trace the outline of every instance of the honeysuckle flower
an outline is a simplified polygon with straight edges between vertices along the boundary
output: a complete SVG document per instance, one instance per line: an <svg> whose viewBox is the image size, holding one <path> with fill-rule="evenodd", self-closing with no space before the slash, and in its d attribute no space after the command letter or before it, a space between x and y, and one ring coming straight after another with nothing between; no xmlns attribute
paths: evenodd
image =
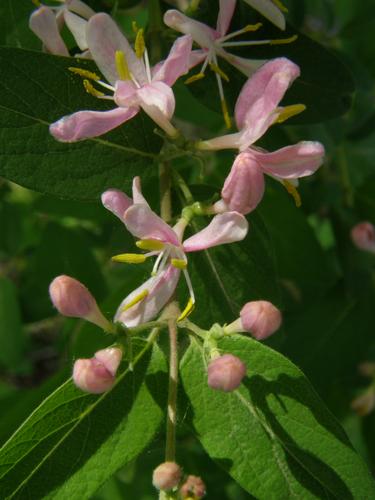
<svg viewBox="0 0 375 500"><path fill-rule="evenodd" d="M224 326L224 332L228 334L235 333L242 333L246 332L250 333L258 340L264 340L279 329L282 321L282 316L280 310L274 306L271 302L263 300L256 301L252 301L245 304L240 311L240 317L229 325Z"/></svg>
<svg viewBox="0 0 375 500"><path fill-rule="evenodd" d="M171 297L176 288L181 272L185 275L190 297L187 305L179 319L183 319L194 308L195 298L193 288L187 268L187 253L198 251L223 244L230 243L244 239L248 231L248 223L244 216L234 211L216 215L206 227L194 235L183 241L183 235L189 221L182 217L172 228L155 213L150 208L140 191L139 181L136 177L133 187L133 201L126 197L122 199L118 192L111 190L105 192L102 197L104 205L122 220L129 232L138 238L137 247L148 252L139 254L127 253L118 255L112 258L115 262L136 263L142 263L151 257L156 257L151 277L139 287L128 295L119 306L114 319L128 327L132 327L148 321L154 318ZM122 216L118 208L129 204Z"/></svg>
<svg viewBox="0 0 375 500"><path fill-rule="evenodd" d="M122 358L122 349L115 347L98 350L93 357L88 359L79 359L75 361L73 369L73 381L75 385L83 391L95 394L99 394L107 391L114 385L116 373Z"/></svg>
<svg viewBox="0 0 375 500"><path fill-rule="evenodd" d="M322 163L324 156L324 146L318 142L312 141L303 141L293 145L285 147L273 152L268 152L252 145L262 137L269 127L275 123L280 123L306 108L302 105L294 105L285 107L279 106L280 102L291 83L299 76L300 71L298 66L286 58L278 58L265 63L245 84L237 100L235 108L235 118L239 132L230 134L199 142L196 147L203 150L237 149L241 152L237 157L222 190L222 199L215 207L217 212L228 210L237 210L244 214L254 209L261 198L264 190L263 172L282 182L295 199L297 206L301 203L295 187L298 178L313 174Z"/></svg>
<svg viewBox="0 0 375 500"><path fill-rule="evenodd" d="M367 251L371 253L375 253L375 226L368 221L364 221L355 225L351 230L351 238L355 246L359 249Z"/></svg>
<svg viewBox="0 0 375 500"><path fill-rule="evenodd" d="M98 13L87 22L86 34L88 46L93 59L109 83L103 81L94 73L78 68L71 68L72 71L84 77L84 84L86 91L98 98L113 100L118 107L109 111L79 111L62 118L50 126L50 132L58 141L73 142L101 135L129 120L143 109L169 136L175 136L179 134L170 121L175 110L175 99L171 87L180 76L188 71L188 63L192 40L190 36L180 37L175 41L167 58L154 68L150 67L147 50L145 47L142 29L138 30L135 45L135 52L110 16L104 13ZM95 88L91 82L92 81L114 94L108 96Z"/></svg>
<svg viewBox="0 0 375 500"><path fill-rule="evenodd" d="M176 463L171 461L166 462L162 463L154 469L152 482L154 487L159 490L166 491L170 490L176 487L179 483L182 477L182 470L180 466Z"/></svg>
<svg viewBox="0 0 375 500"><path fill-rule="evenodd" d="M193 50L190 59L190 68L203 62L200 72L188 79L185 83L191 83L204 77L208 65L213 70L216 76L223 113L226 124L230 129L231 123L225 98L222 80L229 81L229 77L220 69L217 57L221 57L248 77L266 61L262 60L252 60L230 54L226 49L232 47L268 44L288 43L295 40L296 36L287 39L277 40L231 41L236 37L245 33L258 30L263 24L249 25L242 29L228 34L230 24L236 5L236 0L220 0L216 29L212 28L201 22L190 18L176 10L168 10L163 17L166 25L184 34L190 34L196 44L200 46L199 50ZM271 15L273 11L281 13L275 4L270 0L248 1L254 7Z"/></svg>
<svg viewBox="0 0 375 500"><path fill-rule="evenodd" d="M86 29L87 20L96 13L90 7L80 0L57 0L63 5L55 7L52 7L40 4L38 8L31 14L29 21L29 27L42 42L46 50L51 53L56 55L69 56L69 51L60 33L61 30L65 24L71 32L78 46L83 53L79 56L87 56L87 44L85 31Z"/></svg>

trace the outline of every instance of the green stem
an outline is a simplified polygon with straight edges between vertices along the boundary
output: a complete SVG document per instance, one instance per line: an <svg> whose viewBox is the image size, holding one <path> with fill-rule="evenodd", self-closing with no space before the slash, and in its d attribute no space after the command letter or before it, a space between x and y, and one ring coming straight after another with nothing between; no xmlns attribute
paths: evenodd
<svg viewBox="0 0 375 500"><path fill-rule="evenodd" d="M187 205L191 205L194 201L194 198L187 184L181 175L175 170L173 170L173 175L174 181L184 197Z"/></svg>
<svg viewBox="0 0 375 500"><path fill-rule="evenodd" d="M174 318L168 321L168 325L170 346L170 359L169 374L168 397L167 417L166 434L166 438L165 461L175 461L176 437L177 409L177 397L178 375L178 347L177 332L176 319Z"/></svg>

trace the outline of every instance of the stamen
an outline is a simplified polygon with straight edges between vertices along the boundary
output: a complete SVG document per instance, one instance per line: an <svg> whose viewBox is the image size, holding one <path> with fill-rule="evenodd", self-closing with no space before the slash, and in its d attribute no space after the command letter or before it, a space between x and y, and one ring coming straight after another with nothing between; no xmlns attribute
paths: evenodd
<svg viewBox="0 0 375 500"><path fill-rule="evenodd" d="M149 60L147 48L145 48L144 53L144 59L146 70L147 75L149 83L151 83L152 79L151 69Z"/></svg>
<svg viewBox="0 0 375 500"><path fill-rule="evenodd" d="M225 99L222 99L221 102L222 111L225 123L227 128L230 129L232 125L227 106Z"/></svg>
<svg viewBox="0 0 375 500"><path fill-rule="evenodd" d="M250 24L239 30L235 31L215 40L215 42L221 44L219 43L224 42L230 39L238 36L245 33L250 32L254 32L261 28L264 25L260 22L255 24Z"/></svg>
<svg viewBox="0 0 375 500"><path fill-rule="evenodd" d="M153 251L160 251L164 249L165 245L164 243L158 240L150 239L143 239L145 240L140 240L136 242L136 245L139 249Z"/></svg>
<svg viewBox="0 0 375 500"><path fill-rule="evenodd" d="M298 114L302 112L307 108L304 104L296 104L294 105L290 105L283 108L281 108L281 111L274 123L282 123L288 119L289 118Z"/></svg>
<svg viewBox="0 0 375 500"><path fill-rule="evenodd" d="M283 180L282 182L288 192L293 198L295 202L296 207L298 208L301 206L302 202L301 203L301 198L295 186L290 182L286 180Z"/></svg>
<svg viewBox="0 0 375 500"><path fill-rule="evenodd" d="M191 298L189 298L188 302L185 308L182 312L180 316L178 317L177 321L181 321L187 317L193 310L194 308L194 304Z"/></svg>
<svg viewBox="0 0 375 500"><path fill-rule="evenodd" d="M125 254L120 254L112 257L111 259L113 262L126 263L135 264L144 263L147 258L147 256L143 254L142 254L123 253Z"/></svg>
<svg viewBox="0 0 375 500"><path fill-rule="evenodd" d="M272 0L273 3L283 12L287 13L288 11L287 7L283 5L283 3L279 0Z"/></svg>
<svg viewBox="0 0 375 500"><path fill-rule="evenodd" d="M121 80L129 80L132 78L131 77L127 63L124 52L117 50L115 53L115 62L117 71Z"/></svg>
<svg viewBox="0 0 375 500"><path fill-rule="evenodd" d="M209 63L209 65L212 71L213 71L222 78L226 81L229 82L229 78L220 68L217 64L213 63Z"/></svg>
<svg viewBox="0 0 375 500"><path fill-rule="evenodd" d="M93 72L82 68L72 67L68 67L68 70L75 74L77 74L80 76L90 80L98 81L101 79L100 78L97 74Z"/></svg>
<svg viewBox="0 0 375 500"><path fill-rule="evenodd" d="M171 261L172 266L178 269L186 269L187 265L187 261L184 259L182 259L172 258Z"/></svg>
<svg viewBox="0 0 375 500"><path fill-rule="evenodd" d="M188 85L205 77L205 74L201 72L197 73L198 74L193 75L187 79L186 79L184 83Z"/></svg>
<svg viewBox="0 0 375 500"><path fill-rule="evenodd" d="M288 38L282 39L278 39L270 40L269 44L272 45L277 45L288 44L293 42L297 40L298 36L296 34Z"/></svg>
<svg viewBox="0 0 375 500"><path fill-rule="evenodd" d="M124 312L128 310L132 307L137 304L143 300L149 295L149 291L146 289L145 289L132 300L124 306L123 307L120 312Z"/></svg>
<svg viewBox="0 0 375 500"><path fill-rule="evenodd" d="M102 97L106 95L102 92L96 89L95 88L89 80L85 79L83 81L83 85L87 93L95 97Z"/></svg>
<svg viewBox="0 0 375 500"><path fill-rule="evenodd" d="M264 25L260 22L259 22L255 24L250 24L246 26L243 28L243 32L254 32L261 28Z"/></svg>
<svg viewBox="0 0 375 500"><path fill-rule="evenodd" d="M134 46L136 55L139 59L143 56L145 49L145 42L143 34L143 28L142 28L137 31L137 32Z"/></svg>

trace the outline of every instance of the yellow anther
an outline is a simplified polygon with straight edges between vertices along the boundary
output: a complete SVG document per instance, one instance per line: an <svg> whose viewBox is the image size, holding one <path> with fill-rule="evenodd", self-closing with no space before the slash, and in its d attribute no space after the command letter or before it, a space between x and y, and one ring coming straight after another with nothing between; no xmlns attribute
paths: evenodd
<svg viewBox="0 0 375 500"><path fill-rule="evenodd" d="M294 105L287 106L283 108L282 107L280 113L275 121L275 123L282 123L288 119L289 118L298 114L302 112L307 108L304 104L296 104Z"/></svg>
<svg viewBox="0 0 375 500"><path fill-rule="evenodd" d="M145 289L133 299L124 306L122 307L121 312L124 312L128 310L143 300L149 295L149 291L146 289Z"/></svg>
<svg viewBox="0 0 375 500"><path fill-rule="evenodd" d="M141 254L123 253L125 254L120 254L112 257L111 259L113 262L126 263L135 264L144 263L147 257L145 255Z"/></svg>
<svg viewBox="0 0 375 500"><path fill-rule="evenodd" d="M212 71L213 71L226 81L229 82L229 78L219 67L219 66L213 63L209 63L209 65Z"/></svg>
<svg viewBox="0 0 375 500"><path fill-rule="evenodd" d="M165 246L166 245L162 242L158 240L148 239L143 239L145 240L140 240L136 242L136 246L141 249L144 250L154 251L158 251L162 250Z"/></svg>
<svg viewBox="0 0 375 500"><path fill-rule="evenodd" d="M288 11L287 7L284 5L283 4L280 0L272 0L273 3L283 12L287 13Z"/></svg>
<svg viewBox="0 0 375 500"><path fill-rule="evenodd" d="M120 78L120 79L125 80L129 80L132 78L131 77L125 56L125 55L122 51L118 50L115 53L115 62L117 71Z"/></svg>
<svg viewBox="0 0 375 500"><path fill-rule="evenodd" d="M84 78L83 83L84 87L87 93L96 97L101 97L105 94L104 93L96 89L95 88L89 80L85 79Z"/></svg>
<svg viewBox="0 0 375 500"><path fill-rule="evenodd" d="M264 25L260 22L255 24L250 24L244 27L243 31L244 33L249 32L254 32L261 28Z"/></svg>
<svg viewBox="0 0 375 500"><path fill-rule="evenodd" d="M293 198L295 202L295 204L297 208L301 206L302 202L301 203L301 198L298 192L296 187L290 182L286 180L282 180L283 184L287 190L288 192Z"/></svg>
<svg viewBox="0 0 375 500"><path fill-rule="evenodd" d="M135 42L135 50L136 56L141 59L145 51L145 42L143 34L144 30L142 28L137 31Z"/></svg>
<svg viewBox="0 0 375 500"><path fill-rule="evenodd" d="M278 39L270 40L269 44L272 45L277 45L288 44L293 42L298 39L298 35L294 35L290 37L283 39Z"/></svg>
<svg viewBox="0 0 375 500"><path fill-rule="evenodd" d="M194 304L192 299L190 297L185 308L182 312L180 316L178 317L177 321L181 321L187 317L189 315L190 315L194 308Z"/></svg>
<svg viewBox="0 0 375 500"><path fill-rule="evenodd" d="M183 259L180 259L172 258L171 261L172 266L178 269L186 269L187 265L187 261Z"/></svg>
<svg viewBox="0 0 375 500"><path fill-rule="evenodd" d="M74 67L70 67L67 69L73 73L77 74L80 76L90 80L99 81L100 79L100 77L95 73L91 71L81 68Z"/></svg>
<svg viewBox="0 0 375 500"><path fill-rule="evenodd" d="M136 21L134 19L132 22L132 29L134 33L137 33L139 29Z"/></svg>
<svg viewBox="0 0 375 500"><path fill-rule="evenodd" d="M187 79L186 79L184 83L188 85L205 77L205 74L201 72L194 75L193 75Z"/></svg>
<svg viewBox="0 0 375 500"><path fill-rule="evenodd" d="M223 99L221 102L222 111L225 123L227 128L230 129L232 125L227 106L226 101Z"/></svg>

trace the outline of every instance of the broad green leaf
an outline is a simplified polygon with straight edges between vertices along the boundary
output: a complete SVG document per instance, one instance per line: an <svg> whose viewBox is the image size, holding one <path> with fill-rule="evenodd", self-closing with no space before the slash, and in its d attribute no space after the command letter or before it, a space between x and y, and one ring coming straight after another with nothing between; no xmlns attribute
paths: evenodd
<svg viewBox="0 0 375 500"><path fill-rule="evenodd" d="M0 451L0 488L5 498L20 499L30 496L33 498L74 499L88 498L119 468L135 458L148 444L159 427L163 414L164 397L166 390L165 372L166 366L164 356L156 346L152 353L144 347L142 356L132 372L127 369L122 372L112 390L99 396L84 393L76 388L71 381L67 381L40 405L3 447Z"/></svg>
<svg viewBox="0 0 375 500"><path fill-rule="evenodd" d="M113 187L129 191L132 178L136 175L147 175L152 173L153 160L161 145L160 137L154 134L155 124L141 113L124 125L103 136L73 144L60 143L51 137L48 130L48 125L65 115L82 109L103 110L112 109L114 106L87 94L83 89L81 77L72 74L67 68L73 66L97 71L96 67L91 61L60 57L21 49L9 48L0 48L0 64L3 69L0 85L0 146L1 152L0 175L21 185L37 191L67 198L86 199L96 199L106 188Z"/></svg>
<svg viewBox="0 0 375 500"><path fill-rule="evenodd" d="M232 393L224 393L210 389L207 385L206 361L201 347L194 339L181 362L181 374L183 385L192 405L192 424L208 454L220 464L250 493L261 500L271 498L274 491L276 498L329 498L346 499L375 497L375 485L365 465L354 450L344 432L330 412L326 408L301 371L283 356L252 339L242 336L236 336L223 340L218 346L225 352L229 352L241 358L248 366L248 374L240 388Z"/></svg>
<svg viewBox="0 0 375 500"><path fill-rule="evenodd" d="M41 48L41 43L40 41L29 28L29 18L31 13L36 8L32 1L24 0L2 0L0 7L0 44L3 45L33 49Z"/></svg>

